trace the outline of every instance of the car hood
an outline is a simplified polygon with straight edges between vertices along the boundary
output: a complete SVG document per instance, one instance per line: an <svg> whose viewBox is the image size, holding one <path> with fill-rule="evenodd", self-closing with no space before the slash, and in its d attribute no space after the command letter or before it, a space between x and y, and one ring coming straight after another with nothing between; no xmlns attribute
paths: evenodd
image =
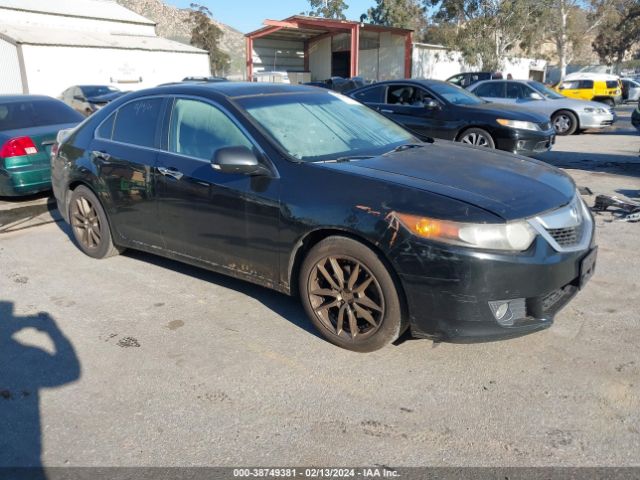
<svg viewBox="0 0 640 480"><path fill-rule="evenodd" d="M567 204L575 197L576 188L571 178L560 170L542 162L511 154L479 147L469 147L442 140L437 140L432 144L426 144L421 148L416 148L368 159L337 163L320 163L323 167L365 176L449 197L489 211L507 221L531 217Z"/></svg>
<svg viewBox="0 0 640 480"><path fill-rule="evenodd" d="M539 113L528 110L525 106L514 105L489 102L484 104L472 105L459 105L459 107L468 111L472 111L496 118L502 118L510 120L519 120L540 123L548 122L549 119L545 116Z"/></svg>

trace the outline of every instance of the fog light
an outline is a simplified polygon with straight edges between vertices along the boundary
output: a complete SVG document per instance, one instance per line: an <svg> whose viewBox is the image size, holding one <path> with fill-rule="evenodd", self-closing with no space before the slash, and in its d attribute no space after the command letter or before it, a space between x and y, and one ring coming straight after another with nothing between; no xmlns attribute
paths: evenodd
<svg viewBox="0 0 640 480"><path fill-rule="evenodd" d="M526 317L526 302L524 298L519 299L494 301L490 301L488 302L493 315L499 324L503 326L512 326L515 321Z"/></svg>
<svg viewBox="0 0 640 480"><path fill-rule="evenodd" d="M494 314L497 320L501 320L505 315L507 312L509 307L508 303L504 303L499 306Z"/></svg>
<svg viewBox="0 0 640 480"><path fill-rule="evenodd" d="M521 140L517 142L517 146L518 150L520 150L524 149L526 145L526 141L523 141Z"/></svg>

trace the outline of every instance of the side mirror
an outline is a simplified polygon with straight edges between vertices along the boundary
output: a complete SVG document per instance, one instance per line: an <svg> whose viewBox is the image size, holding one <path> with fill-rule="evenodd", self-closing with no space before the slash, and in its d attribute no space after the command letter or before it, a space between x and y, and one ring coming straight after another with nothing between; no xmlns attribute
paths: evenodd
<svg viewBox="0 0 640 480"><path fill-rule="evenodd" d="M531 93L530 98L533 100L543 100L543 99L542 95L536 92L532 92L534 93Z"/></svg>
<svg viewBox="0 0 640 480"><path fill-rule="evenodd" d="M218 149L215 153L211 163L213 169L225 173L252 175L267 175L271 172L260 163L253 151L246 147L242 146L228 147Z"/></svg>
<svg viewBox="0 0 640 480"><path fill-rule="evenodd" d="M432 99L429 99L425 101L425 108L430 109L437 109L441 106L440 105L436 100Z"/></svg>

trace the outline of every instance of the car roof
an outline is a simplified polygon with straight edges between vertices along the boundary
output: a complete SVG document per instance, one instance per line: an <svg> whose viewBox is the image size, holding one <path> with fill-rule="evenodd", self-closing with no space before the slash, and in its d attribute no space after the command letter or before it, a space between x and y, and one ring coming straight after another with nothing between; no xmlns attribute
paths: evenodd
<svg viewBox="0 0 640 480"><path fill-rule="evenodd" d="M160 94L179 93L186 94L190 93L209 94L216 94L230 98L249 96L269 95L299 93L317 93L323 91L315 87L300 85L295 85L275 83L259 82L186 82L160 86L152 89L137 91L147 94Z"/></svg>
<svg viewBox="0 0 640 480"><path fill-rule="evenodd" d="M400 79L396 80L390 80L378 82L360 87L361 89L368 88L373 86L382 85L396 84L400 83L405 84L411 84L423 86L428 87L434 85L441 84L450 85L449 83L444 81L431 79Z"/></svg>
<svg viewBox="0 0 640 480"><path fill-rule="evenodd" d="M53 100L57 101L56 99L48 96L40 95L15 94L14 94L10 95L0 95L0 103L10 103L26 101L41 100Z"/></svg>

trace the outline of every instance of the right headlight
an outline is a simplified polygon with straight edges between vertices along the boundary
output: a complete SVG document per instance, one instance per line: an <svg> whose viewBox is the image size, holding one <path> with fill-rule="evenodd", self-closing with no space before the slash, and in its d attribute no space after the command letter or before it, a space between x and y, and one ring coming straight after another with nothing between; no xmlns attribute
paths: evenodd
<svg viewBox="0 0 640 480"><path fill-rule="evenodd" d="M448 221L413 215L397 213L400 222L413 234L419 237L450 244L473 248L515 251L524 251L530 247L536 236L535 230L525 221L518 221L499 224L480 224Z"/></svg>

